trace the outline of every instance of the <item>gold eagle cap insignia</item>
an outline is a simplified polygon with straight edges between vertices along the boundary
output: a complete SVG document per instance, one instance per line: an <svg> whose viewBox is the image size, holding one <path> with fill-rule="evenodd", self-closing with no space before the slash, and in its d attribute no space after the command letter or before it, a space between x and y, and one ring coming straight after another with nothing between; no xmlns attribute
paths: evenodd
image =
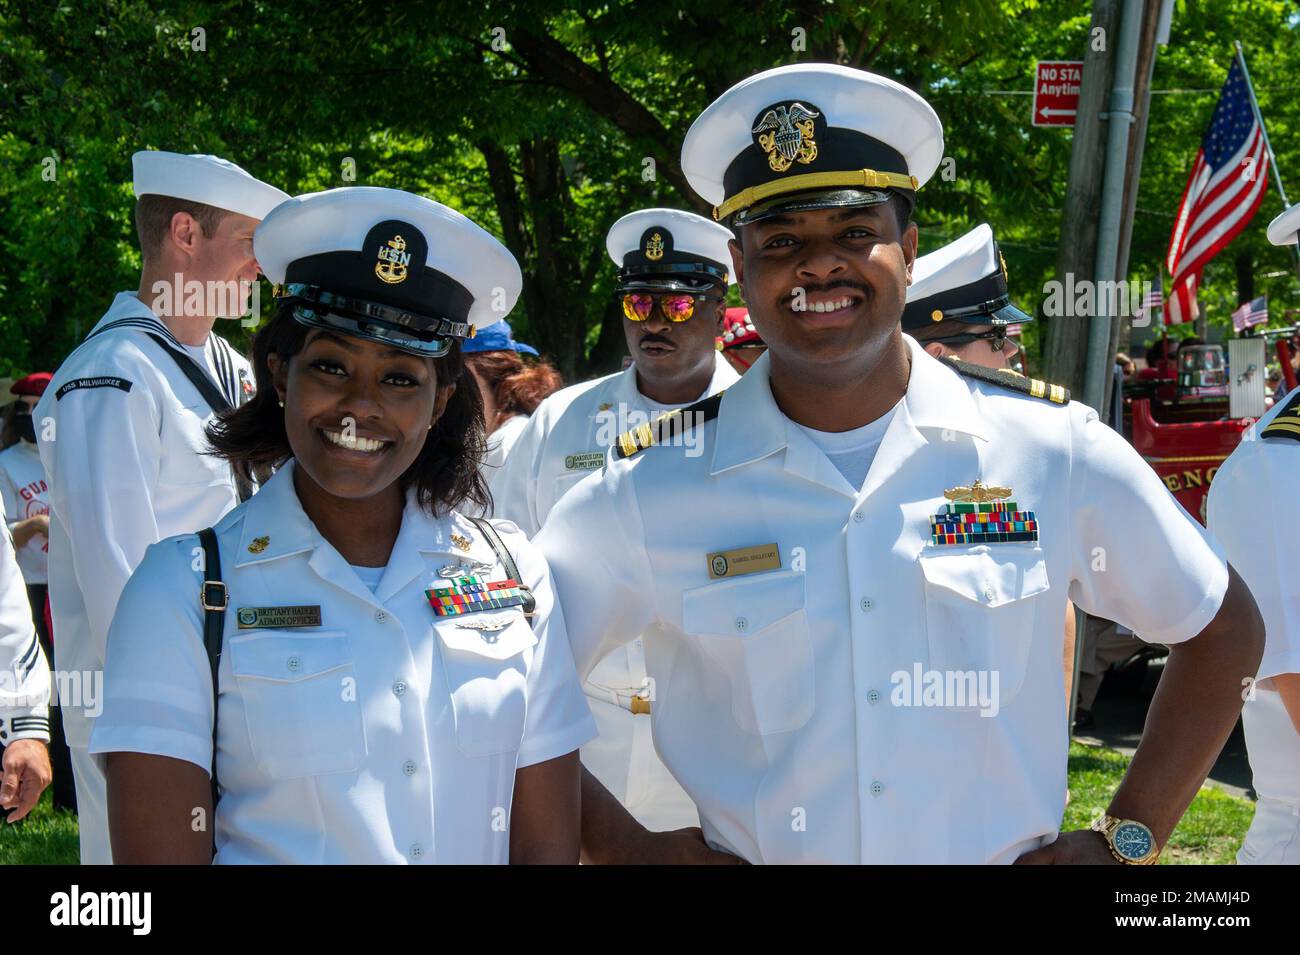
<svg viewBox="0 0 1300 955"><path fill-rule="evenodd" d="M944 495L946 499L955 503L985 503L1009 498L1012 494L1012 488L1001 486L985 486L978 479L969 486L960 486L944 490Z"/></svg>

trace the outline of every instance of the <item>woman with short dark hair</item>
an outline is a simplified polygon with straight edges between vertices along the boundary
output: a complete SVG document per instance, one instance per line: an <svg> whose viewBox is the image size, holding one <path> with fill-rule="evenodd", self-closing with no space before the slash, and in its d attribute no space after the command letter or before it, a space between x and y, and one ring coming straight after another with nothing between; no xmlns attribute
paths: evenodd
<svg viewBox="0 0 1300 955"><path fill-rule="evenodd" d="M277 288L277 311L253 344L258 396L210 427L211 449L263 488L206 532L164 540L150 548L121 598L108 639L105 705L94 731L90 752L106 755L114 861L125 862L230 862L307 863L576 862L578 857L578 747L595 733L574 669L546 564L515 528L462 516L490 501L477 467L485 436L478 392L465 381L460 342L491 318L494 298L512 307L522 284L517 264L496 240L452 209L404 192L356 187L298 197L273 211L255 233L255 253ZM215 801L215 841L207 823Z"/></svg>

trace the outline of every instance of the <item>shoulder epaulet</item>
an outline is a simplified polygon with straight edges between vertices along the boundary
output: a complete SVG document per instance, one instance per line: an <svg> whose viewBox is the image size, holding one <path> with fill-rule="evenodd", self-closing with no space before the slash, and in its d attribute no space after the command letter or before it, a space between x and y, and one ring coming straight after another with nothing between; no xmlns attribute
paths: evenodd
<svg viewBox="0 0 1300 955"><path fill-rule="evenodd" d="M1260 438L1282 438L1300 441L1300 390L1297 390L1283 408L1260 433Z"/></svg>
<svg viewBox="0 0 1300 955"><path fill-rule="evenodd" d="M951 356L945 356L944 360L955 370L965 376L1023 393L1033 397L1064 405L1070 402L1070 391L1061 385L1047 383L1042 380L1029 378L1009 369L993 369L961 360Z"/></svg>
<svg viewBox="0 0 1300 955"><path fill-rule="evenodd" d="M653 445L663 443L675 434L684 434L687 430L703 424L717 417L725 389L690 405L662 414L653 421L643 424L620 435L616 441L615 456L620 459L627 458Z"/></svg>

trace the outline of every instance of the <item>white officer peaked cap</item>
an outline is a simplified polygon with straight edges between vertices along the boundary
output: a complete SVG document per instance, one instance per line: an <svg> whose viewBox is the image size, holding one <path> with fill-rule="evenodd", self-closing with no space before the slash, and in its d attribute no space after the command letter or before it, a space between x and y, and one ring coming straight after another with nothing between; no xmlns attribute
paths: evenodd
<svg viewBox="0 0 1300 955"><path fill-rule="evenodd" d="M436 356L448 352L451 338L471 338L476 329L504 319L516 304L522 289L522 273L514 257L499 241L461 213L428 198L389 188L345 187L291 198L275 209L254 232L254 252L265 275L277 286L277 298L294 305L298 320L391 344L417 354Z"/></svg>
<svg viewBox="0 0 1300 955"><path fill-rule="evenodd" d="M888 78L846 66L814 63L780 67L751 76L724 93L695 120L683 141L682 168L693 190L715 206L714 217L722 222L734 215L736 225L782 211L874 204L886 200L888 188L912 193L932 177L943 155L943 129L936 113L920 95ZM787 201L799 193L799 202Z"/></svg>
<svg viewBox="0 0 1300 955"><path fill-rule="evenodd" d="M1270 242L1275 245L1292 245L1297 243L1297 234L1300 230L1300 203L1289 207L1272 220L1267 228L1267 236Z"/></svg>
<svg viewBox="0 0 1300 955"><path fill-rule="evenodd" d="M203 204L256 219L262 220L278 205L289 198L287 193L257 179L235 164L216 156L196 154L192 155L163 151L146 150L135 152L132 158L134 195L138 198L145 195L159 195Z"/></svg>
<svg viewBox="0 0 1300 955"><path fill-rule="evenodd" d="M902 326L904 331L912 331L940 321L954 320L972 324L1014 324L1032 321L1032 317L1010 302L1005 264L989 224L982 224L956 240L916 260L912 269L912 281L907 290Z"/></svg>
<svg viewBox="0 0 1300 955"><path fill-rule="evenodd" d="M606 246L611 259L619 266L619 291L637 289L697 290L713 285L728 286L731 258L728 243L734 237L727 228L693 213L665 208L653 208L632 212L616 221L607 235Z"/></svg>

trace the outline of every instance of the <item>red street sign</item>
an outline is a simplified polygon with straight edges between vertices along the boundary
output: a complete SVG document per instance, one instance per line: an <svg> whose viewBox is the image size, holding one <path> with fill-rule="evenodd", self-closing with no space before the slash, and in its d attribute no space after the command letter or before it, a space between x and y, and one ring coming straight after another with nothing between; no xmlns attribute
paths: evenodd
<svg viewBox="0 0 1300 955"><path fill-rule="evenodd" d="M1057 126L1072 127L1075 123L1079 99L1083 61L1037 61L1032 119L1033 126Z"/></svg>

